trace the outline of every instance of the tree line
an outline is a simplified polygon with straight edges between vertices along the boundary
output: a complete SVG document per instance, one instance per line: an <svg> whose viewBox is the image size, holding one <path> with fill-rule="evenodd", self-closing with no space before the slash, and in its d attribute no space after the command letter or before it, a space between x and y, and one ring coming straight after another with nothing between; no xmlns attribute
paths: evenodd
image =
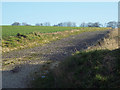
<svg viewBox="0 0 120 90"><path fill-rule="evenodd" d="M98 22L93 23L93 22L86 23L84 22L82 23L78 26L77 26L75 22L63 22L56 24L52 25L48 22L42 23L36 23L35 26L55 26L66 27L110 27L115 28L119 26L120 26L120 22L112 21L109 22L104 24L104 25ZM31 25L24 22L23 23L15 22L11 25L14 26L31 26Z"/></svg>

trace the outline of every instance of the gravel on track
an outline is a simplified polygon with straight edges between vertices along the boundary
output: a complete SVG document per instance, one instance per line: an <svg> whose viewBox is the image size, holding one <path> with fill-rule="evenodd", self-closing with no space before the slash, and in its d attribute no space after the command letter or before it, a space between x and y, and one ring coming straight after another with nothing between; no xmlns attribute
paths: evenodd
<svg viewBox="0 0 120 90"><path fill-rule="evenodd" d="M3 55L2 58L3 60L8 59L16 58L29 57L29 56L34 57L35 55L35 57L39 58L37 60L33 58L31 59L33 60L29 60L24 63L17 66L14 69L10 70L3 70L2 73L2 84L3 88L27 88L27 77L28 77L30 73L37 71L41 66L43 64L39 63L41 62L41 60L47 61L46 60L60 61L64 60L67 56L69 56L76 51L78 51L86 49L90 46L95 44L99 40L103 38L104 38L105 35L111 31L112 30L104 30L104 31L86 32L82 33L78 35L73 35L69 37L58 40L50 43L43 46L39 46L32 48L25 49L17 51L12 51ZM34 53L34 56L33 55Z"/></svg>

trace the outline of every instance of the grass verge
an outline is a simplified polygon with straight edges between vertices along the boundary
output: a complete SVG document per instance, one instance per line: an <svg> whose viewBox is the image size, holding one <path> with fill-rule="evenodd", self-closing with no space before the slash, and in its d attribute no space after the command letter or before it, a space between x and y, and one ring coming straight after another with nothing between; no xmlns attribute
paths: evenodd
<svg viewBox="0 0 120 90"><path fill-rule="evenodd" d="M117 55L120 55L120 49L117 49L112 51L108 50L93 50L77 52L72 56L67 58L67 59L60 63L59 66L45 75L44 76L46 77L42 77L40 76L36 78L36 79L32 81L32 87L37 88L116 88L120 87L120 57Z"/></svg>

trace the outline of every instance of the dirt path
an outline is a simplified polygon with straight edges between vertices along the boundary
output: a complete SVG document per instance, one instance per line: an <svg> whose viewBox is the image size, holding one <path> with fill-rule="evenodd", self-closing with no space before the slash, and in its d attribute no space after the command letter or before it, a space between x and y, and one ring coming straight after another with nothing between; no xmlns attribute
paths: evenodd
<svg viewBox="0 0 120 90"><path fill-rule="evenodd" d="M7 53L2 56L3 62L10 62L3 66L2 74L2 78L3 88L27 88L28 78L33 72L37 72L41 67L44 63L50 62L50 61L54 62L58 61L57 62L61 61L68 56L69 56L73 53L78 50L79 51L85 49L90 46L94 44L100 39L104 37L110 30L105 30L107 31L101 31L89 32L85 32L81 34L72 36L47 44L43 46L39 46L34 48L21 50L17 51L13 51L9 53ZM32 76L31 79L33 79Z"/></svg>

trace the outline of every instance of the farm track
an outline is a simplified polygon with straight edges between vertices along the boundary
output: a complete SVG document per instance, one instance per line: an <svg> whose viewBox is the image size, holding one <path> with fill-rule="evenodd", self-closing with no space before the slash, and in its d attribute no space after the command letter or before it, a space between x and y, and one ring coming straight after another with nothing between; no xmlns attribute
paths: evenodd
<svg viewBox="0 0 120 90"><path fill-rule="evenodd" d="M11 71L10 69L12 65L4 66L2 67L6 67L9 69L3 69L2 74L2 80L3 88L27 88L28 76L29 78L30 73L37 72L42 65L41 61L49 61L47 60L54 61L60 61L64 60L67 56L69 56L76 51L78 51L86 49L90 46L94 44L99 40L105 36L111 30L106 30L104 31L86 32L82 33L78 35L74 35L67 38L66 38L59 40L53 42L45 45L43 46L38 46L33 48L20 50L18 51L13 51L9 53L4 54L2 57L3 60L13 59L14 61L14 58L21 58L28 57L32 57L31 60L27 60L15 66L14 64L13 66L18 69L14 70L13 67Z"/></svg>

